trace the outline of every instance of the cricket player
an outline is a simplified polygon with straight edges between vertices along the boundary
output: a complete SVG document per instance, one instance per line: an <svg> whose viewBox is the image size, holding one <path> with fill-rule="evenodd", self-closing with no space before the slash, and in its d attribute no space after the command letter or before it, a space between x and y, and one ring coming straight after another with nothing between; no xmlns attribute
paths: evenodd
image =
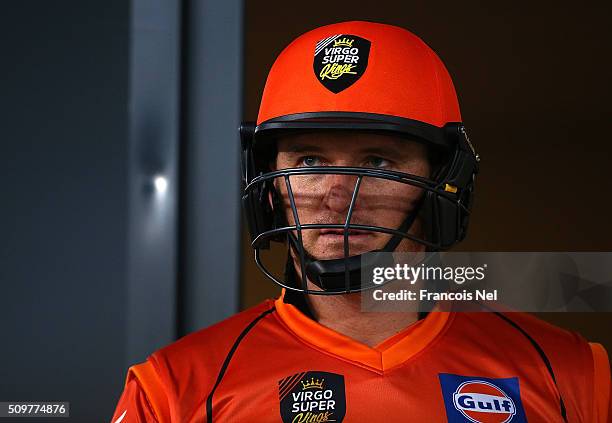
<svg viewBox="0 0 612 423"><path fill-rule="evenodd" d="M360 300L375 287L360 276L365 258L371 253L421 253L447 250L465 238L480 160L466 134L452 80L438 55L419 38L405 29L383 24L355 21L319 27L295 39L279 56L269 72L256 124L241 126L244 189L243 200L257 264L268 277L283 287L281 297L257 305L155 352L143 363L130 367L112 422L134 423L269 422L302 423L321 422L484 423L610 423L610 360L603 347L521 312L467 312L431 308L399 311L365 311ZM266 263L266 254L278 246L286 252L284 262Z"/></svg>

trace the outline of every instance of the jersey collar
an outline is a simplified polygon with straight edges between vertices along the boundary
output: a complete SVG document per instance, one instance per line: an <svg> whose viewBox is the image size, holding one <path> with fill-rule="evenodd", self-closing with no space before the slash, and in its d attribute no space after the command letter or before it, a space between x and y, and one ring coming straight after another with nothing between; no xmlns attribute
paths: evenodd
<svg viewBox="0 0 612 423"><path fill-rule="evenodd" d="M339 358L381 373L385 372L405 363L420 352L424 350L443 334L455 315L450 312L430 312L427 317L418 321L374 347L371 347L339 333L323 325L308 317L292 304L284 302L285 289L277 300L275 300L277 315L290 331L316 349L335 356Z"/></svg>

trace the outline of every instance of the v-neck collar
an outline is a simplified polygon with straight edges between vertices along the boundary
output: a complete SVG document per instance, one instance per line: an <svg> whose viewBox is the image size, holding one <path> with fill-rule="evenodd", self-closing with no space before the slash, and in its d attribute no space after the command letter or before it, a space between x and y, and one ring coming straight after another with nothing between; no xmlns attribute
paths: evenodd
<svg viewBox="0 0 612 423"><path fill-rule="evenodd" d="M275 302L276 310L279 317L294 334L317 349L347 361L364 366L380 373L387 371L406 362L430 345L435 339L441 335L450 323L454 314L450 312L430 312L427 317L418 321L375 346L371 347L322 325L305 315L296 307L283 301L285 289Z"/></svg>

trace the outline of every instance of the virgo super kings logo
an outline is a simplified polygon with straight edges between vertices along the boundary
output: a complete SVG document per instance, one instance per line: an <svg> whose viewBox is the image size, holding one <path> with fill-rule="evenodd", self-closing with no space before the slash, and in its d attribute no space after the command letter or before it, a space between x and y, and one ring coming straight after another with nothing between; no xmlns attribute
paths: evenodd
<svg viewBox="0 0 612 423"><path fill-rule="evenodd" d="M364 73L367 67L368 63L371 42L363 38L354 35L344 34L337 34L321 40L316 44L314 58L313 67L315 75L321 84L326 88L336 94L354 84Z"/></svg>
<svg viewBox="0 0 612 423"><path fill-rule="evenodd" d="M279 381L280 414L284 423L309 423L342 422L346 412L346 406L344 380L342 375L327 372L309 371L290 376Z"/></svg>
<svg viewBox="0 0 612 423"><path fill-rule="evenodd" d="M495 379L478 377L469 377L450 374L439 374L447 415L449 423L462 423L466 422L479 423L526 423L526 419L520 396L518 378Z"/></svg>

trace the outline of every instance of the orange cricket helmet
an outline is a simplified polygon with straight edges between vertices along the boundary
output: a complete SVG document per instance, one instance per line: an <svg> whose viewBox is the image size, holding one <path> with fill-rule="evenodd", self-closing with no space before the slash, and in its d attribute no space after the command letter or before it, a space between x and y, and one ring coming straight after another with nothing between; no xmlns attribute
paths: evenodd
<svg viewBox="0 0 612 423"><path fill-rule="evenodd" d="M314 294L333 294L353 292L373 287L372 283L361 283L362 255L349 256L345 244L345 257L331 260L318 260L306 251L301 240L301 231L309 229L344 229L346 244L350 230L367 230L391 234L390 239L382 249L373 252L392 252L405 237L421 243L431 251L447 249L465 237L479 159L470 143L462 124L457 97L450 75L437 55L417 36L399 27L371 22L353 21L324 26L303 34L286 47L273 64L266 82L256 123L243 123L240 129L242 145L243 201L257 264L268 277L286 289ZM280 200L273 183L277 179L286 184L294 216L298 217L288 176L310 174L340 173L356 175L360 182L363 177L379 178L419 186L424 193L418 207L409 214L399 228L351 224L351 210L343 225L289 224L281 213ZM369 131L394 134L424 143L438 152L443 159L431 178L380 169L337 167L315 167L275 170L269 169L270 155L275 152L275 140L281 133L314 130ZM298 281L285 275L284 280L272 274L261 261L260 250L269 248L269 241L286 241L300 259L302 280ZM407 233L418 214L424 222L424 237L417 237ZM317 285L323 291L307 289L307 278ZM359 182L353 192L353 199L358 196Z"/></svg>
<svg viewBox="0 0 612 423"><path fill-rule="evenodd" d="M369 22L353 21L320 27L299 37L283 50L270 70L262 97L257 124L290 115L327 112L364 113L392 116L414 120L441 127L447 123L461 121L458 101L450 75L436 53L419 38L405 29L389 25Z"/></svg>

